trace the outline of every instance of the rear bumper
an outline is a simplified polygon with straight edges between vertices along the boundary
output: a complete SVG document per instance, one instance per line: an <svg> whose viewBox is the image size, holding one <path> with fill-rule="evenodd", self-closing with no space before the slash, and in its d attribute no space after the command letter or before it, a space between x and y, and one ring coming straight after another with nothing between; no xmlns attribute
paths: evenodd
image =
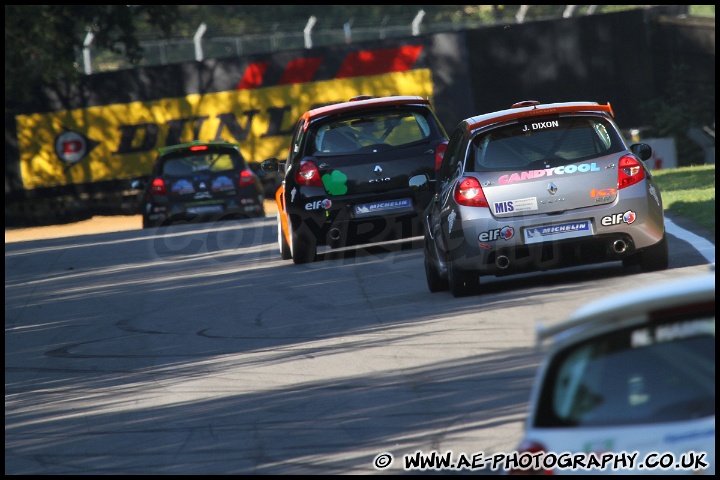
<svg viewBox="0 0 720 480"><path fill-rule="evenodd" d="M616 234L598 235L591 238L558 240L528 245L520 245L512 247L502 247L495 249L467 249L457 248L452 251L451 259L457 267L466 270L476 270L481 275L494 275L498 276L517 273L548 270L573 266L614 261L619 261L636 253L637 249L631 237L627 234L615 233Z"/></svg>
<svg viewBox="0 0 720 480"><path fill-rule="evenodd" d="M319 245L338 247L367 244L422 236L421 216L432 197L430 193L418 195L408 191L397 191L374 195L350 195L334 197L327 195L323 189L300 187L294 196L285 192L286 207L293 231L302 231L313 236ZM363 207L361 212L355 207ZM411 206L405 203L409 199ZM376 212L372 207L379 207Z"/></svg>
<svg viewBox="0 0 720 480"><path fill-rule="evenodd" d="M151 223L159 224L168 220L200 220L230 218L234 218L255 217L264 216L264 203L253 199L246 199L245 198L222 203L211 203L195 205L191 204L150 204L146 205L146 210L143 214L146 220Z"/></svg>
<svg viewBox="0 0 720 480"><path fill-rule="evenodd" d="M415 210L396 214L376 215L357 218L352 215L350 206L328 210L310 212L291 208L288 212L293 230L298 231L302 230L314 236L318 245L327 245L333 247L349 246L417 237L422 235L421 211Z"/></svg>
<svg viewBox="0 0 720 480"><path fill-rule="evenodd" d="M571 266L622 260L644 249L655 245L662 240L665 230L661 207L635 202L631 205L614 204L602 209L594 208L578 209L561 217L549 215L535 216L519 216L514 218L494 219L486 209L460 208L452 232L445 231L444 242L448 246L447 255L457 268L468 270L475 270L484 275L501 275L518 272L546 270Z"/></svg>

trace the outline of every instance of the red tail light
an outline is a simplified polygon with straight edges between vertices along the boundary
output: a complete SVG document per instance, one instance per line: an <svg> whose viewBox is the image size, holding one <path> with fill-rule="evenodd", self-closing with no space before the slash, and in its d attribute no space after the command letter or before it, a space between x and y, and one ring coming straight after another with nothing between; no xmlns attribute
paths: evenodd
<svg viewBox="0 0 720 480"><path fill-rule="evenodd" d="M473 177L461 177L455 187L454 196L455 201L460 205L476 207L490 207L482 189L477 179Z"/></svg>
<svg viewBox="0 0 720 480"><path fill-rule="evenodd" d="M643 165L632 155L625 155L619 160L618 181L618 189L621 189L630 186L639 182L645 178Z"/></svg>
<svg viewBox="0 0 720 480"><path fill-rule="evenodd" d="M435 152L435 171L439 171L448 145L448 141L444 141L437 145Z"/></svg>
<svg viewBox="0 0 720 480"><path fill-rule="evenodd" d="M150 190L152 194L157 195L167 195L167 191L165 183L162 178L156 178L152 181Z"/></svg>
<svg viewBox="0 0 720 480"><path fill-rule="evenodd" d="M295 180L300 185L317 187L321 187L323 186L319 171L315 163L309 160L302 160L299 165L298 169L295 174Z"/></svg>
<svg viewBox="0 0 720 480"><path fill-rule="evenodd" d="M255 182L255 177L250 170L243 170L240 172L239 183L239 187L245 187L253 185Z"/></svg>
<svg viewBox="0 0 720 480"><path fill-rule="evenodd" d="M541 444L529 441L523 441L516 451L518 457L524 454L534 454L547 451L547 449ZM544 469L522 469L518 467L516 468L511 468L507 471L508 475L553 475L553 471Z"/></svg>

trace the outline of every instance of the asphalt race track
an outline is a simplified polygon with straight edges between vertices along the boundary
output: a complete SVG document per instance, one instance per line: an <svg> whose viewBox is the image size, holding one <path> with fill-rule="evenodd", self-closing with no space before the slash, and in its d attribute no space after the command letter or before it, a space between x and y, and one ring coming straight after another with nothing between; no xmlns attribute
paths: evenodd
<svg viewBox="0 0 720 480"><path fill-rule="evenodd" d="M715 249L701 236L685 237L675 221L670 232L670 269L646 274L622 268L621 262L502 278L482 278L482 294L456 299L448 292L429 294L425 280L421 249L397 244L328 253L318 262L301 266L280 260L274 216L269 218L143 230L138 229L7 243L5 252L5 474L152 474L376 474L421 473L405 467L404 458L415 454L490 455L514 450L520 437L531 381L540 357L533 343L537 323L554 324L589 300L642 285L707 271ZM447 469L428 473L474 473Z"/></svg>

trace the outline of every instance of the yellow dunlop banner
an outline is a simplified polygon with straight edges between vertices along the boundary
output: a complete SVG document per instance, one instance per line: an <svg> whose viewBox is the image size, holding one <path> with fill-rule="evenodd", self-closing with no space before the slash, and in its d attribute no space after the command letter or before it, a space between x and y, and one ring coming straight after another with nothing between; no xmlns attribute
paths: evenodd
<svg viewBox="0 0 720 480"><path fill-rule="evenodd" d="M307 110L316 106L346 101L355 95L366 94L376 96L399 95L416 95L432 98L433 88L430 69L416 69L407 71L279 86L229 91L144 102L136 102L20 116L16 117L22 179L25 190L38 188L128 179L149 175L159 147L197 140L221 140L238 143L246 161L259 162L270 157L285 158L291 141L290 135L296 119Z"/></svg>

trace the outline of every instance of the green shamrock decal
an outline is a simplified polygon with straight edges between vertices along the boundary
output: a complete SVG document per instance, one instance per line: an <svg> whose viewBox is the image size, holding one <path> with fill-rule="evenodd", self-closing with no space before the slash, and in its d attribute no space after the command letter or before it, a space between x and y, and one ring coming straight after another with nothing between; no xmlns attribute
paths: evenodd
<svg viewBox="0 0 720 480"><path fill-rule="evenodd" d="M322 176L322 181L324 185L327 192L332 195L344 195L347 191L347 176L341 172L336 170L330 174L326 174Z"/></svg>

